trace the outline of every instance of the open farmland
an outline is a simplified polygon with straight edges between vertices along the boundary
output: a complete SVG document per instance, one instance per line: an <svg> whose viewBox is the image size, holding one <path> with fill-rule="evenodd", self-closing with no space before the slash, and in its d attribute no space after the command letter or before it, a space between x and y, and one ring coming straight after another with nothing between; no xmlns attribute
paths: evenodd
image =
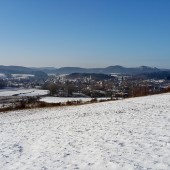
<svg viewBox="0 0 170 170"><path fill-rule="evenodd" d="M10 170L15 168L20 170L27 169L35 170L40 169L44 170L67 169L95 169L99 170L108 169L138 169L142 170L149 169L161 169L166 170L170 169L170 93L165 94L115 101L76 106L41 109L24 110L20 111L14 111L0 114L0 169Z"/></svg>
<svg viewBox="0 0 170 170"><path fill-rule="evenodd" d="M50 92L48 90L32 89L23 89L15 88L17 89L13 88L15 89L4 89L0 90L0 96L4 96L2 97L7 96L41 96L46 95Z"/></svg>
<svg viewBox="0 0 170 170"><path fill-rule="evenodd" d="M94 100L94 98L86 97L42 97L40 100L40 101L48 103L65 103L69 101L71 102L74 101L79 101L84 102L91 101L93 98ZM104 101L108 100L111 98L106 98L106 97L104 98L95 98L98 102L99 101L103 100Z"/></svg>

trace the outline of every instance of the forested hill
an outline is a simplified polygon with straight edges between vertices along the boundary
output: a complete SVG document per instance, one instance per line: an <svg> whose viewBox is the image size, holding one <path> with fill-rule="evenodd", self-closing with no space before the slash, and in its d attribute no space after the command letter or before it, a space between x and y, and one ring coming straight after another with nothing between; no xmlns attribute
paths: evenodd
<svg viewBox="0 0 170 170"><path fill-rule="evenodd" d="M30 74L34 71L40 71L44 72L48 74L63 74L80 73L100 73L107 74L112 73L129 74L134 74L149 73L158 72L161 70L155 67L149 67L145 66L130 68L119 66L120 65L106 67L104 68L89 68L73 67L69 67L53 68L53 67L31 68L19 66L2 66L1 64L0 69L0 73L13 74Z"/></svg>

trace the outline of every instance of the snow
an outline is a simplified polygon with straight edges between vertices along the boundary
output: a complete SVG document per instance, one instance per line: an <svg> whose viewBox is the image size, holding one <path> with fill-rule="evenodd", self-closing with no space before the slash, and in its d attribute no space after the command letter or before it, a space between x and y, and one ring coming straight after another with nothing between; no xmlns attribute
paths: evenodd
<svg viewBox="0 0 170 170"><path fill-rule="evenodd" d="M0 114L0 169L11 170L15 169L22 170L30 169L35 170L39 169L43 170L68 169L87 169L102 170L106 169L115 170L129 170L138 169L142 170L151 169L159 169L166 170L170 169L170 97L170 93L166 94L143 97L134 98L123 100L77 106L61 107L41 109L35 109L9 112Z"/></svg>
<svg viewBox="0 0 170 170"><path fill-rule="evenodd" d="M5 74L1 73L0 74L0 78L5 78L6 77Z"/></svg>
<svg viewBox="0 0 170 170"><path fill-rule="evenodd" d="M31 77L34 77L34 75L30 74L12 74L12 77L16 79L27 79Z"/></svg>
<svg viewBox="0 0 170 170"><path fill-rule="evenodd" d="M83 102L90 101L93 99L88 97L87 98L79 97L43 97L39 100L47 103L60 103L58 102L64 103L68 101L82 101ZM111 98L97 98L98 101L103 100L107 100Z"/></svg>
<svg viewBox="0 0 170 170"><path fill-rule="evenodd" d="M2 89L4 90L0 90L0 96L11 96L15 95L22 96L34 96L45 95L49 93L48 90L31 89Z"/></svg>
<svg viewBox="0 0 170 170"><path fill-rule="evenodd" d="M12 78L17 79L27 79L35 76L31 74L11 74ZM6 78L6 75L4 73L0 73L0 78Z"/></svg>
<svg viewBox="0 0 170 170"><path fill-rule="evenodd" d="M44 97L39 100L47 103L57 103L62 102L63 103L69 101L81 101L79 100L84 101L89 101L93 98L80 98L66 97Z"/></svg>

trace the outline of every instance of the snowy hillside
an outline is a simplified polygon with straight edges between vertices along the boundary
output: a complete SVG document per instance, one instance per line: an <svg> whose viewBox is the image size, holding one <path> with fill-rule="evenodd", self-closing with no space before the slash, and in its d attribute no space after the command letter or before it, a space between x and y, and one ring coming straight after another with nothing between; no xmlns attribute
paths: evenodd
<svg viewBox="0 0 170 170"><path fill-rule="evenodd" d="M159 95L136 98L117 101L91 104L86 105L46 109L39 109L0 113L0 169L9 170L19 169L20 170L47 170L66 169L89 169L100 170L108 169L112 170L117 169L138 169L142 170L149 169L161 169L166 170L170 169L170 94Z"/></svg>

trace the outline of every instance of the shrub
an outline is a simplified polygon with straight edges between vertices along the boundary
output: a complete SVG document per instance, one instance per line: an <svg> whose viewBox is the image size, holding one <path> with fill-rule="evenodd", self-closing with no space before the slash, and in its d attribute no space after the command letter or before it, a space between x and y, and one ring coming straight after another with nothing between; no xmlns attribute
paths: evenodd
<svg viewBox="0 0 170 170"><path fill-rule="evenodd" d="M94 103L98 101L96 100L98 99L94 98L89 101L92 103Z"/></svg>

